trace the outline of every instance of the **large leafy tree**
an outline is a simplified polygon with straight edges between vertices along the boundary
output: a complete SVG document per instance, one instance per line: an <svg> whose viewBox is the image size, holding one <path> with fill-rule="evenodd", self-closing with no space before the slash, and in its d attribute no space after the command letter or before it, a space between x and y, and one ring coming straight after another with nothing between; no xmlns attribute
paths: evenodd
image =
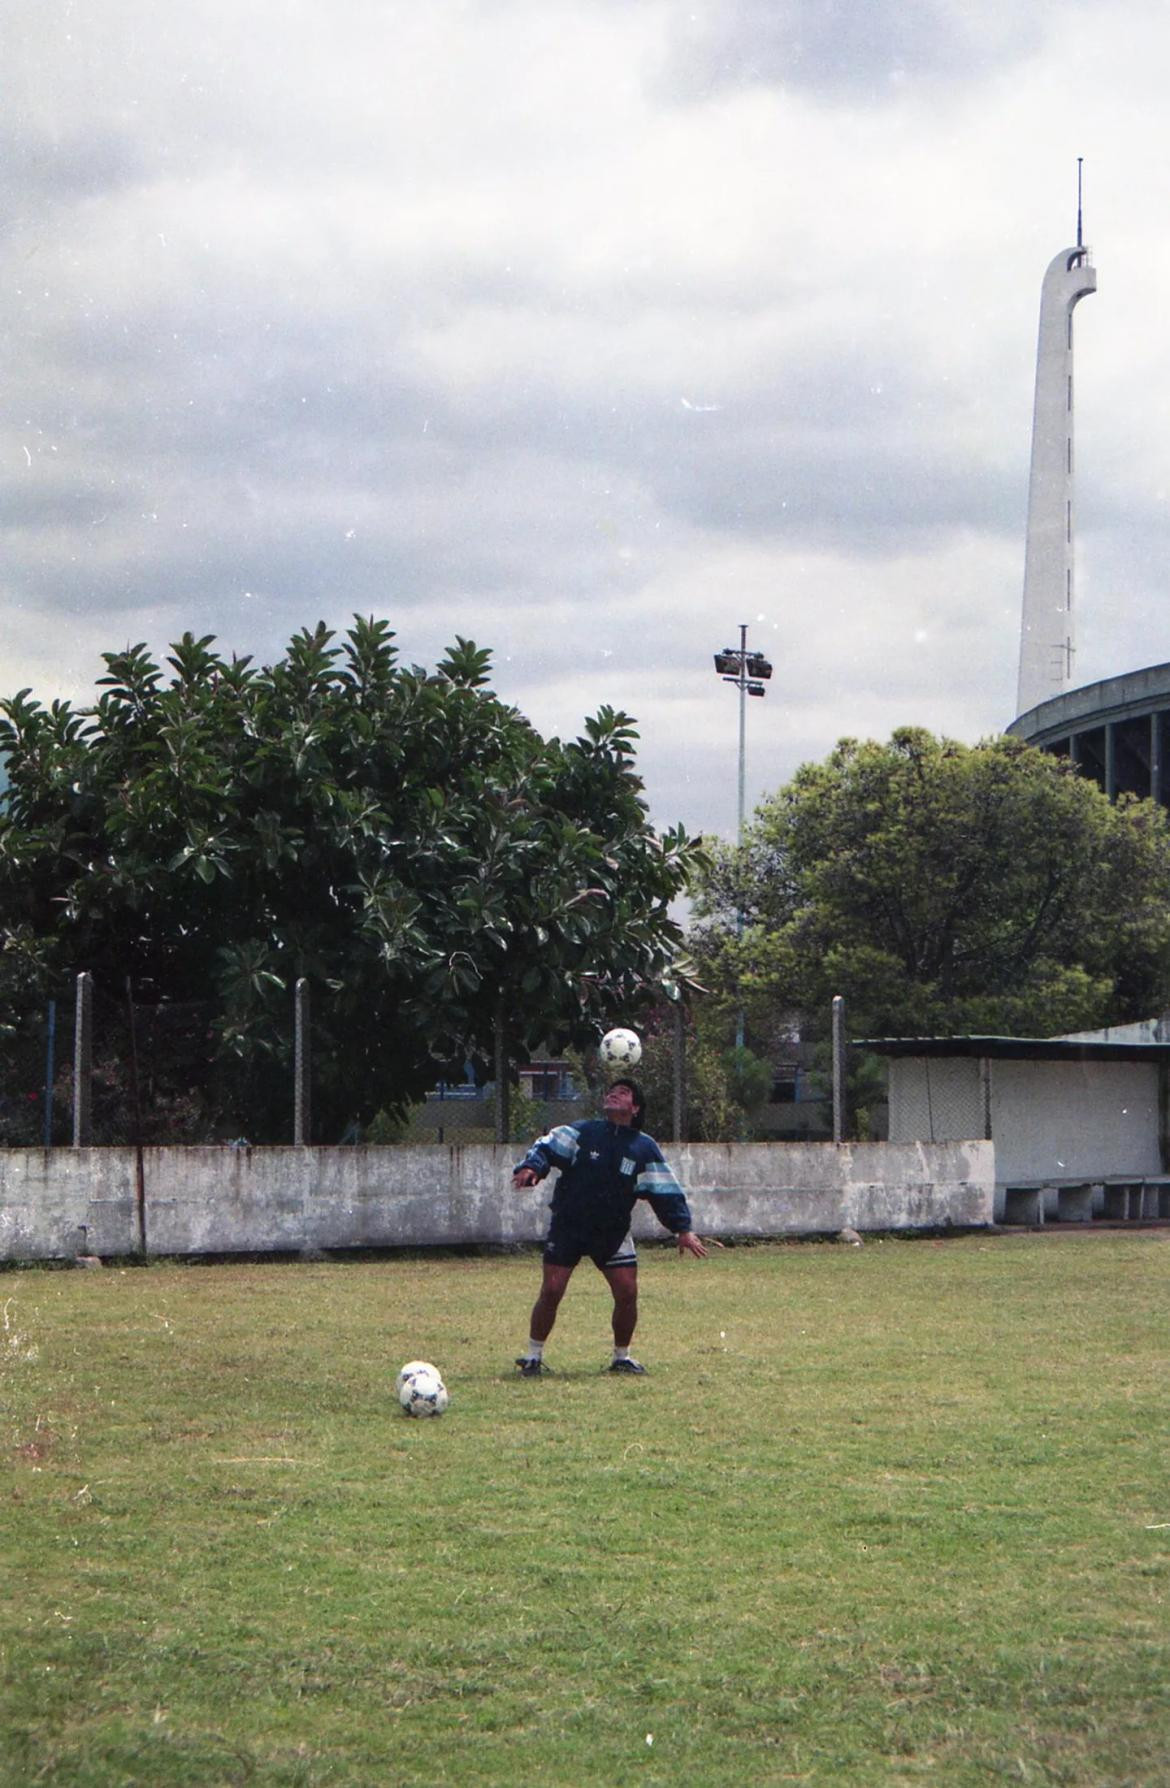
<svg viewBox="0 0 1170 1788"><path fill-rule="evenodd" d="M636 735L630 717L603 707L575 741L546 740L489 689L490 654L460 638L433 672L401 664L386 622L359 618L341 641L323 625L299 633L272 667L220 655L211 637L183 636L161 667L142 646L106 655L101 697L89 708L39 704L27 690L0 704L0 743L10 782L0 805L0 931L5 995L12 1008L84 967L111 988L131 977L139 998L153 1003L211 1001L211 1090L224 1118L256 1139L287 1134L289 988L303 974L314 988L314 1103L322 1136L420 1095L443 1062L490 1056L501 1032L517 1054L546 1041L585 1040L609 1013L634 1011L670 970L681 935L668 910L700 855L681 828L658 835L649 825L633 758Z"/></svg>
<svg viewBox="0 0 1170 1788"><path fill-rule="evenodd" d="M885 744L844 739L823 763L805 766L760 808L741 851L726 851L711 867L700 896L699 952L727 1007L743 998L759 1032L803 1014L815 1036L836 993L846 995L854 1035L985 1033L1044 1035L1127 1020L1163 1009L1170 991L1170 830L1159 806L1126 798L1113 803L1068 763L1006 737L967 747L916 729L901 729Z"/></svg>

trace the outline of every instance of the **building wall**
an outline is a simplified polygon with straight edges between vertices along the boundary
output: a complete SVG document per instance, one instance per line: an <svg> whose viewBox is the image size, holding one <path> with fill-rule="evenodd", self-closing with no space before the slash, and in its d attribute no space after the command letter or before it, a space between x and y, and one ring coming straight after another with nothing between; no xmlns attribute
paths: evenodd
<svg viewBox="0 0 1170 1788"><path fill-rule="evenodd" d="M1000 1196L996 1215L1002 1210L1002 1189L1007 1183L1090 1180L1121 1174L1159 1174L1162 1170L1158 1065L1150 1062L1062 1061L995 1059L989 1063L989 1111ZM982 1133L985 1106L983 1062L976 1058L893 1057L890 1062L890 1141L904 1144L917 1137L938 1141Z"/></svg>
<svg viewBox="0 0 1170 1788"><path fill-rule="evenodd" d="M510 1183L515 1146L476 1145L320 1148L162 1148L143 1151L146 1252L154 1255L537 1242L547 1227L548 1187L516 1193ZM691 1145L667 1152L686 1190L700 1231L726 1235L777 1236L944 1226L977 1227L991 1222L996 1165L990 1144L959 1142L932 1145L732 1144ZM0 1259L70 1258L79 1254L132 1255L141 1248L135 1156L130 1148L0 1150ZM635 1234L644 1238L663 1234L648 1209L636 1219Z"/></svg>
<svg viewBox="0 0 1170 1788"><path fill-rule="evenodd" d="M1127 1173L1160 1173L1158 1066L1152 1063L1008 1061L992 1063L992 1124L999 1181L1094 1177Z"/></svg>

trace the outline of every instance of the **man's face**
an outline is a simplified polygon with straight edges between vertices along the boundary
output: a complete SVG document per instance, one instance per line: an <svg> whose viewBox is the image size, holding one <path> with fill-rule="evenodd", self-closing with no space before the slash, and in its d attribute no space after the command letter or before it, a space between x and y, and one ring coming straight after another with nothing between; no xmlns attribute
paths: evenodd
<svg viewBox="0 0 1170 1788"><path fill-rule="evenodd" d="M603 1112L610 1122L620 1125L631 1125L636 1119L638 1108L630 1087L618 1084L609 1088L603 1100Z"/></svg>

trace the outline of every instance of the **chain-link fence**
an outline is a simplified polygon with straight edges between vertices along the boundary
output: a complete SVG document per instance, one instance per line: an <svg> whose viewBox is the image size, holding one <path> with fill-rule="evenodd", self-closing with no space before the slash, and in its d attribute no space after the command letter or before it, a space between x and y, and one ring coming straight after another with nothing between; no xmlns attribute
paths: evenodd
<svg viewBox="0 0 1170 1788"><path fill-rule="evenodd" d="M340 1070L330 1056L328 994L319 995L318 1049L307 999L273 1012L250 1057L233 1058L223 1050L223 1012L214 1000L152 1002L128 981L119 988L85 976L0 1026L0 1147L200 1144L246 1140L255 1143L490 1143L502 1136L516 1145L597 1110L602 1077L577 1059L518 1064L508 1087L506 1125L494 1084L479 1084L469 1063L462 1082L443 1082L403 1113L387 1085L382 1109L367 1123L346 1116L340 1101L313 1100L314 1086ZM636 1073L647 1094L647 1128L661 1141L823 1140L833 1135L829 1077L815 1068L809 1048L776 1063L766 1095L750 1109L734 1104L717 1046L699 1042L687 1018L669 1012L646 1022L644 1060ZM958 1092L941 1086L925 1090L922 1136L970 1135L968 1116L951 1111ZM884 1133L884 1088L851 1088L846 1134L872 1135Z"/></svg>
<svg viewBox="0 0 1170 1788"><path fill-rule="evenodd" d="M307 1002L261 1042L258 1068L222 1054L220 1006L214 1001L152 1002L138 997L131 983L119 990L84 976L0 1025L0 1147L158 1145L246 1141L331 1143L390 1142L467 1143L496 1141L499 1118L494 1084L441 1085L402 1115L394 1109L393 1087L387 1087L386 1107L367 1125L312 1116L313 1036ZM521 1075L509 1088L507 1139L523 1141L594 1109L588 1089L579 1094L570 1076L559 1063L557 1074ZM297 1060L309 1063L301 1100L297 1100ZM532 1089L557 1092L558 1097L532 1097ZM295 1129L303 1103L302 1135Z"/></svg>
<svg viewBox="0 0 1170 1788"><path fill-rule="evenodd" d="M910 1138L933 1142L989 1137L989 1095L983 1063L977 1057L945 1058L925 1056L900 1059L897 1074L890 1078L889 1109L889 1134L899 1140Z"/></svg>
<svg viewBox="0 0 1170 1788"><path fill-rule="evenodd" d="M493 1142L496 1138L496 1106L494 1085L490 1084L464 1094L440 1090L429 1094L423 1102L413 1108L401 1131L404 1142L460 1144ZM509 1097L508 1141L525 1144L559 1124L573 1121L594 1112L595 1102L588 1094L556 1099L535 1099L513 1088Z"/></svg>
<svg viewBox="0 0 1170 1788"><path fill-rule="evenodd" d="M120 998L98 985L94 988L93 1045L92 1141L98 1143L201 1143L220 1139L213 1094L216 1077L216 1005L210 1001L148 1003L135 1000L129 988Z"/></svg>
<svg viewBox="0 0 1170 1788"><path fill-rule="evenodd" d="M218 1139L209 1090L214 1074L216 1008L211 1001L143 1003L90 982L87 1021L88 1046L83 1063L83 1141L97 1145L196 1143ZM0 1147L67 1146L73 1143L77 1126L77 1027L80 1005L75 984L27 1011L0 1031Z"/></svg>
<svg viewBox="0 0 1170 1788"><path fill-rule="evenodd" d="M72 1076L75 1005L70 991L14 1017L0 1029L0 1147L62 1146L72 1141Z"/></svg>

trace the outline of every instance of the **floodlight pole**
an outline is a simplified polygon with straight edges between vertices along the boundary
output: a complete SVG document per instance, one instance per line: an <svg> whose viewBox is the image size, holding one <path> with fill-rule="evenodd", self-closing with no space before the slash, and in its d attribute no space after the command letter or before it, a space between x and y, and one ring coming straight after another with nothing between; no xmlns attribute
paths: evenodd
<svg viewBox="0 0 1170 1788"><path fill-rule="evenodd" d="M745 826L746 742L746 697L750 695L762 697L765 693L764 681L772 676L772 666L761 653L749 653L747 642L748 625L742 622L739 626L740 639L739 648L725 648L715 655L715 669L725 682L735 685L739 693L739 729L737 827L737 847L742 848ZM742 1049L744 1042L744 1015L742 1009L737 1013L736 1048ZM744 925L743 914L741 909L736 916L737 938L742 936Z"/></svg>
<svg viewBox="0 0 1170 1788"><path fill-rule="evenodd" d="M742 849L745 818L746 719L747 673L747 624L740 624L739 679L739 738L738 773L737 848ZM742 1003L737 1007L735 1046L738 1052L745 1047L745 1015ZM737 910L736 921L737 940L742 938L744 926L744 915L741 907Z"/></svg>
<svg viewBox="0 0 1170 1788"><path fill-rule="evenodd" d="M745 816L746 717L747 675L747 624L740 624L739 677L739 730L737 847L742 848ZM742 912L738 920L738 929L742 933ZM742 1036L738 1044L742 1047Z"/></svg>

